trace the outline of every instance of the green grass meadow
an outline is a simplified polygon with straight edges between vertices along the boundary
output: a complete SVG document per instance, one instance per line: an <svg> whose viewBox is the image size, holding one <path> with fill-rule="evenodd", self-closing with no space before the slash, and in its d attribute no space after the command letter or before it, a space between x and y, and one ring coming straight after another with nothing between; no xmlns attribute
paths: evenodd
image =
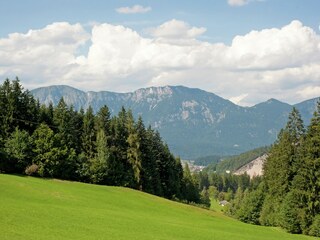
<svg viewBox="0 0 320 240"><path fill-rule="evenodd" d="M291 240L316 239L306 236L288 234L278 228L270 228L245 224L225 216L220 212L202 209L171 201L127 188L100 186L66 181L0 174L0 239L5 240L21 239L25 240L48 239L56 240L63 239L113 239L117 240L128 239L132 240L136 239L143 240L161 239L166 240L170 239L219 240Z"/></svg>

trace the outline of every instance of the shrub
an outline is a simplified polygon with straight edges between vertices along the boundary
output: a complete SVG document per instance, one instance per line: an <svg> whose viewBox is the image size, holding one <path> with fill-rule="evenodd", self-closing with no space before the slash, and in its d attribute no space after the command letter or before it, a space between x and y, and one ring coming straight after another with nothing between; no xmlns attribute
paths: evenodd
<svg viewBox="0 0 320 240"><path fill-rule="evenodd" d="M30 176L36 174L37 174L38 169L39 169L38 165L34 164L33 164L29 166L25 169L25 174L29 175Z"/></svg>
<svg viewBox="0 0 320 240"><path fill-rule="evenodd" d="M315 216L312 224L310 228L309 234L313 236L320 237L320 214L319 214Z"/></svg>

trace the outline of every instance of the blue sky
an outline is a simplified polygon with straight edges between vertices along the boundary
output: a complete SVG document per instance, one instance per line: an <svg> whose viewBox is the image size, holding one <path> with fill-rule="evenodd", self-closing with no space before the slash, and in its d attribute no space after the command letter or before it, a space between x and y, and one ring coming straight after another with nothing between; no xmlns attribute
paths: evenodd
<svg viewBox="0 0 320 240"><path fill-rule="evenodd" d="M25 32L31 29L36 29L41 28L53 22L66 21L72 23L78 23L87 24L91 22L106 22L116 24L122 24L140 31L147 27L158 25L173 18L185 21L194 26L202 26L207 28L206 37L208 37L208 41L221 41L226 43L230 42L235 35L240 35L245 34L252 30L257 30L275 27L281 27L293 20L300 20L303 24L313 28L314 30L319 31L320 17L319 13L320 9L320 0L269 0L251 1L245 5L237 7L233 7L228 4L227 0L201 0L197 1L193 0L173 1L168 0L158 1L153 0L145 1L119 0L115 1L109 0L105 1L101 0L29 0L25 1L17 0L2 0L0 11L0 37L4 37L10 33L15 32ZM134 6L132 5L150 6L152 10L144 14L120 14L114 10L124 6Z"/></svg>
<svg viewBox="0 0 320 240"><path fill-rule="evenodd" d="M215 93L242 105L252 105L270 98L276 98L286 102L293 103L320 96L320 42L319 32L320 16L320 0L222 0L146 1L123 0L113 1L93 0L89 1L81 0L27 0L2 0L0 10L0 78L19 76L26 87L31 88L55 84L66 84L85 90L131 91L143 87L169 85L182 85L201 88Z"/></svg>

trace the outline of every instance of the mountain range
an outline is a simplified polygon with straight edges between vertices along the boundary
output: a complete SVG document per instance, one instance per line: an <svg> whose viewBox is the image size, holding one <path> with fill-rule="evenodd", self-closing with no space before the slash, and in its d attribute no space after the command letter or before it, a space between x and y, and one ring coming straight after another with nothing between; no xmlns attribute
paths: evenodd
<svg viewBox="0 0 320 240"><path fill-rule="evenodd" d="M62 96L67 104L73 105L75 109L86 108L90 105L97 112L104 104L109 107L111 114L116 114L123 106L132 110L135 117L141 115L146 125L150 124L153 128L158 130L163 138L168 144L172 152L184 159L191 159L202 156L213 155L228 155L237 154L255 148L272 144L275 140L280 129L284 127L287 121L287 117L293 106L299 110L305 123L309 123L316 106L317 98L308 100L295 105L291 105L272 99L251 107L241 107L212 93L198 89L181 86L170 86L145 88L127 93L118 93L105 91L97 92L90 91L86 92L63 85L38 88L30 92L42 103L47 104L51 102L56 105Z"/></svg>

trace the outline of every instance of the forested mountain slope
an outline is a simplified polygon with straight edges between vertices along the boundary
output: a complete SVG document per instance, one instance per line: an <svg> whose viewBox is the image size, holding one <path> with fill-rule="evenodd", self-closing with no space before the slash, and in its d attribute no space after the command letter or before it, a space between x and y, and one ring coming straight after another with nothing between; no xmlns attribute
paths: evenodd
<svg viewBox="0 0 320 240"><path fill-rule="evenodd" d="M104 91L100 92L84 92L68 86L51 86L32 90L31 93L43 103L49 104L51 101L55 106L62 96L66 103L74 105L75 109L86 108L91 105L96 112L103 104L107 104L112 114L118 113L122 106L131 108L135 117L141 115L147 124L158 130L170 147L173 152L185 159L191 159L211 155L229 155L238 154L245 151L270 144L275 140L279 131L285 124L288 114L293 109L291 105L272 99L251 107L244 107L238 106L227 100L206 91L179 86L151 87L128 93L117 93ZM295 105L301 112L304 120L309 121L315 108L317 98Z"/></svg>

